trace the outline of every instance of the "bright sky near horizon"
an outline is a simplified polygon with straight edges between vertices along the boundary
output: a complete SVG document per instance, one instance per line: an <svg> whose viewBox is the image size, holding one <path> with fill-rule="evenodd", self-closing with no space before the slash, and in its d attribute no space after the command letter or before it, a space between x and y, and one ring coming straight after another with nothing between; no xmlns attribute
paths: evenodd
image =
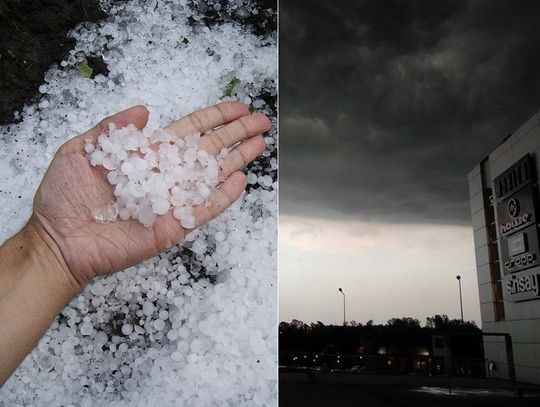
<svg viewBox="0 0 540 407"><path fill-rule="evenodd" d="M458 283L456 279L457 274L462 276L464 319L476 321L480 326L480 319L472 234L472 228L461 226L418 224L371 223L352 221L338 221L282 215L280 221L279 283L280 287L280 321L298 319L307 322L341 323L343 319L342 297L337 288L342 287L346 295L346 319L364 323L370 319L377 323L385 323L389 318L409 316L420 319L420 323L425 323L425 318L437 314L446 314L451 318L460 318Z"/></svg>

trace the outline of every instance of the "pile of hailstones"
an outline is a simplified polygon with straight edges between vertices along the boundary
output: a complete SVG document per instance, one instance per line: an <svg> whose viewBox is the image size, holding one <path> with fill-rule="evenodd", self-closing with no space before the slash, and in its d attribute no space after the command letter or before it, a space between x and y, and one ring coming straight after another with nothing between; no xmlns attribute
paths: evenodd
<svg viewBox="0 0 540 407"><path fill-rule="evenodd" d="M219 182L219 166L228 151L224 149L217 157L199 149L200 134L193 134L181 139L162 129L154 130L147 128L140 130L132 125L118 129L110 123L108 134L102 134L98 137L96 146L88 141L85 145L85 150L92 166L102 166L108 171L107 180L114 188L115 202L111 201L104 207L92 208L92 215L97 222L112 222L119 217L123 220L135 219L149 228L155 221L158 215L163 215L172 208L174 217L179 220L183 227L190 229L197 225L193 212L193 206L207 203Z"/></svg>

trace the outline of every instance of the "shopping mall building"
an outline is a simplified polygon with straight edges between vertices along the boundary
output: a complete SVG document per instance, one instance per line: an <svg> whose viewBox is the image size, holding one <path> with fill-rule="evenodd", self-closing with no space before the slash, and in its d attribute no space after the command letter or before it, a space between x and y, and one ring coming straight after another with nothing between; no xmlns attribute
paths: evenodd
<svg viewBox="0 0 540 407"><path fill-rule="evenodd" d="M468 174L472 223L473 228L482 323L482 331L489 333L509 333L512 338L515 373L518 381L540 384L540 258L539 235L540 198L538 185L540 164L540 111L514 133L508 137ZM504 337L496 336L484 336L484 347L489 375L508 379L508 360Z"/></svg>

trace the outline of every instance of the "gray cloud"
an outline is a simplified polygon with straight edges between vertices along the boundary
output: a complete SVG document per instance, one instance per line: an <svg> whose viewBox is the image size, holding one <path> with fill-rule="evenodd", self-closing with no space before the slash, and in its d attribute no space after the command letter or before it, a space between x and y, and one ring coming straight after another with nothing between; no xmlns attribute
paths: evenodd
<svg viewBox="0 0 540 407"><path fill-rule="evenodd" d="M306 214L333 218L352 217L392 221L462 223L469 222L466 173L505 137L540 108L540 27L536 21L540 13L540 3L533 1L514 2L510 1L357 1L341 2L289 0L280 4L280 207L284 214Z"/></svg>

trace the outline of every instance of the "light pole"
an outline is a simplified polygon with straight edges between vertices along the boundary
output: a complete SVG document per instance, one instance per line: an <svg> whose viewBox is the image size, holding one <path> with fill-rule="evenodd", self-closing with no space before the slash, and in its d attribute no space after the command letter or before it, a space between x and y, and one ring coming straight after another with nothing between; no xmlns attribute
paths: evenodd
<svg viewBox="0 0 540 407"><path fill-rule="evenodd" d="M462 293L461 284L461 276L457 274L456 278L458 281L459 289L460 305L461 315L461 319L462 323L464 322L463 313Z"/></svg>
<svg viewBox="0 0 540 407"><path fill-rule="evenodd" d="M341 287L337 290L343 294L343 324L345 327L346 323L346 318L345 301L345 294Z"/></svg>

